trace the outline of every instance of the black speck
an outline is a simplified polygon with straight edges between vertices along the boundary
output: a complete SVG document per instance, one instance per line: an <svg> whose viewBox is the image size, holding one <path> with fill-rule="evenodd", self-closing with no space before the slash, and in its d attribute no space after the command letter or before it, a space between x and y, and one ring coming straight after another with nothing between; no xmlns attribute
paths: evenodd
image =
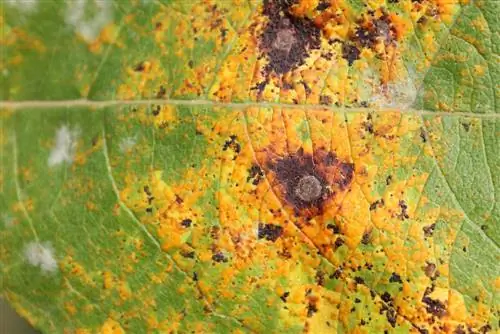
<svg viewBox="0 0 500 334"><path fill-rule="evenodd" d="M229 147L230 148L237 154L239 154L241 150L241 146L237 141L237 136L235 135L231 135L229 140L226 140L226 141L223 146L223 151L227 151Z"/></svg>
<svg viewBox="0 0 500 334"><path fill-rule="evenodd" d="M257 165L253 165L249 170L248 173L247 182L251 182L249 181L252 180L252 184L257 186L264 177L264 173L261 168Z"/></svg>
<svg viewBox="0 0 500 334"><path fill-rule="evenodd" d="M195 255L195 252L193 251L184 251L180 253L182 254L181 255L186 258L189 258L194 259Z"/></svg>
<svg viewBox="0 0 500 334"><path fill-rule="evenodd" d="M394 272L393 272L389 280L389 282L394 283L394 282L401 283L402 283L401 276Z"/></svg>
<svg viewBox="0 0 500 334"><path fill-rule="evenodd" d="M363 126L366 132L370 133L371 134L375 133L374 132L374 127L372 122L370 121L365 121L364 123L363 121Z"/></svg>
<svg viewBox="0 0 500 334"><path fill-rule="evenodd" d="M312 317L318 310L316 305L312 303L309 303L307 309L307 317Z"/></svg>
<svg viewBox="0 0 500 334"><path fill-rule="evenodd" d="M159 115L159 114L161 110L161 106L159 105L157 105L153 107L152 110L152 114L155 116Z"/></svg>
<svg viewBox="0 0 500 334"><path fill-rule="evenodd" d="M327 224L327 229L331 230L334 234L338 234L340 233L340 229L336 224L332 224L331 223Z"/></svg>
<svg viewBox="0 0 500 334"><path fill-rule="evenodd" d="M156 95L156 98L161 99L159 98L163 98L165 97L167 92L165 87L162 85L161 85Z"/></svg>
<svg viewBox="0 0 500 334"><path fill-rule="evenodd" d="M424 235L426 237L432 237L433 234L435 229L436 224L434 223L428 226L423 227Z"/></svg>
<svg viewBox="0 0 500 334"><path fill-rule="evenodd" d="M384 302L388 303L392 301L392 297L391 296L388 292L384 292L381 296L381 298Z"/></svg>
<svg viewBox="0 0 500 334"><path fill-rule="evenodd" d="M362 240L361 239L362 244L366 245L370 243L371 239L371 235L372 231L370 230L368 230L363 233Z"/></svg>
<svg viewBox="0 0 500 334"><path fill-rule="evenodd" d="M401 209L401 213L398 216L398 217L400 220L404 220L409 218L408 212L407 211L408 207L405 201L404 200L400 200L398 204Z"/></svg>
<svg viewBox="0 0 500 334"><path fill-rule="evenodd" d="M335 240L334 247L336 249L342 246L345 242L341 237L339 237Z"/></svg>
<svg viewBox="0 0 500 334"><path fill-rule="evenodd" d="M316 281L319 286L324 286L325 278L325 273L322 271L317 271L316 276Z"/></svg>
<svg viewBox="0 0 500 334"><path fill-rule="evenodd" d="M322 11L330 7L330 2L327 0L321 0L318 4L316 8L316 10L321 11Z"/></svg>
<svg viewBox="0 0 500 334"><path fill-rule="evenodd" d="M331 105L332 103L333 102L331 97L326 95L320 95L319 99L319 103L323 105Z"/></svg>
<svg viewBox="0 0 500 334"><path fill-rule="evenodd" d="M360 284L364 284L364 279L360 277L357 276L355 277L354 278L355 283Z"/></svg>
<svg viewBox="0 0 500 334"><path fill-rule="evenodd" d="M489 324L485 324L487 325L482 326L479 330L480 333L485 334L489 332L492 328Z"/></svg>
<svg viewBox="0 0 500 334"><path fill-rule="evenodd" d="M136 65L135 66L133 70L136 72L140 72L144 71L145 67L144 61L143 63L142 61L140 62Z"/></svg>
<svg viewBox="0 0 500 334"><path fill-rule="evenodd" d="M213 253L212 260L213 260L220 263L223 262L228 262L228 260L225 255L221 252L220 251L214 254Z"/></svg>
<svg viewBox="0 0 500 334"><path fill-rule="evenodd" d="M422 140L422 142L426 143L428 140L428 135L427 131L423 128L420 128L420 136Z"/></svg>
<svg viewBox="0 0 500 334"><path fill-rule="evenodd" d="M348 44L344 44L342 50L342 57L348 61L349 66L353 66L352 65L356 60L360 59L360 51L356 46Z"/></svg>
<svg viewBox="0 0 500 334"><path fill-rule="evenodd" d="M190 227L192 223L192 220L190 219L185 219L181 221L181 226L185 227L186 228Z"/></svg>
<svg viewBox="0 0 500 334"><path fill-rule="evenodd" d="M370 208L369 206L370 211L373 211L378 208L383 207L385 203L384 200L385 199L380 199L370 204Z"/></svg>
<svg viewBox="0 0 500 334"><path fill-rule="evenodd" d="M339 269L336 269L334 273L329 276L331 278L339 279L341 277L343 270L341 268L337 268Z"/></svg>
<svg viewBox="0 0 500 334"><path fill-rule="evenodd" d="M386 315L387 319L393 328L395 328L396 322L396 314L395 310L391 308L392 309L387 309Z"/></svg>

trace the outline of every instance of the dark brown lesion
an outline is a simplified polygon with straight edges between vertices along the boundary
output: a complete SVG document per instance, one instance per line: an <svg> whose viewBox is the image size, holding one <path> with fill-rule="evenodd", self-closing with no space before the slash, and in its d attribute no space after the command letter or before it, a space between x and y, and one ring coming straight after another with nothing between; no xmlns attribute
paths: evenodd
<svg viewBox="0 0 500 334"><path fill-rule="evenodd" d="M386 46L384 47L392 46L396 47L398 40L398 34L389 14L384 12L378 17L373 11L369 11L357 20L355 29L348 35L348 40L343 42L342 57L347 60L350 66L357 60L361 58L360 56L363 49L370 49L377 54L379 58L385 59L388 56L384 53L381 53L377 47L380 42Z"/></svg>
<svg viewBox="0 0 500 334"><path fill-rule="evenodd" d="M433 292L435 288L435 287L434 283L429 287L427 287L425 291L422 299L422 303L425 304L427 313L431 315L436 317L441 318L447 315L447 310L446 305L442 302L436 299L431 298L430 296L432 292Z"/></svg>
<svg viewBox="0 0 500 334"><path fill-rule="evenodd" d="M313 154L305 153L301 148L297 152L289 154L285 156L269 159L265 167L265 173L271 176L276 193L292 208L297 216L302 216L306 218L310 218L322 214L328 204L335 196L349 187L352 182L354 175L354 164L339 160L335 153L327 151L323 149L316 150Z"/></svg>
<svg viewBox="0 0 500 334"><path fill-rule="evenodd" d="M265 239L269 241L275 242L283 233L283 229L282 227L278 225L270 224L259 223L258 226L258 239Z"/></svg>
<svg viewBox="0 0 500 334"><path fill-rule="evenodd" d="M296 0L264 0L263 15L267 17L268 21L260 37L259 46L262 52L269 60L268 64L264 70L268 73L274 72L279 75L286 73L295 68L303 64L311 49L318 49L320 46L320 31L310 19L293 16L291 12L291 7L295 4Z"/></svg>

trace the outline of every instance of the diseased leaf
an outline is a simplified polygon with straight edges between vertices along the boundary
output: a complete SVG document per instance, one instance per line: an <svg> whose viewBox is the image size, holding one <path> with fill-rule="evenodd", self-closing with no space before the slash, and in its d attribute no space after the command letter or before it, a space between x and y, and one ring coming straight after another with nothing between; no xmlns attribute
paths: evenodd
<svg viewBox="0 0 500 334"><path fill-rule="evenodd" d="M200 333L434 333L491 333L499 331L500 154L496 80L498 71L498 3L494 1L423 0L359 1L298 0L230 1L80 1L63 3L55 1L8 1L2 4L1 175L1 259L3 296L37 328L48 333L141 333L145 332Z"/></svg>

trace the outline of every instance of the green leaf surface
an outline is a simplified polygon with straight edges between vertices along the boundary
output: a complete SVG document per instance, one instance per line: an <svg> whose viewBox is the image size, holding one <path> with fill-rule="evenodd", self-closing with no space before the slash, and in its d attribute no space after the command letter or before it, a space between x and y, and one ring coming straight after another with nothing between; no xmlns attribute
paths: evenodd
<svg viewBox="0 0 500 334"><path fill-rule="evenodd" d="M490 333L499 332L500 282L500 142L497 100L499 2L446 0L353 1L281 0L270 1L216 0L198 1L9 1L1 2L0 181L0 276L2 294L25 319L45 333L212 333Z"/></svg>

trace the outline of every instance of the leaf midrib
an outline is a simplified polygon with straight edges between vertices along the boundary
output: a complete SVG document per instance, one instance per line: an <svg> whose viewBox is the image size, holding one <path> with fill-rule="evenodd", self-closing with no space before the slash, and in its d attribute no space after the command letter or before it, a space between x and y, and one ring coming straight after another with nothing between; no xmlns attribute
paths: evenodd
<svg viewBox="0 0 500 334"><path fill-rule="evenodd" d="M315 104L296 104L272 102L219 102L210 100L198 99L194 100L172 99L121 100L107 100L103 101L83 99L77 99L73 100L68 100L46 101L41 100L19 101L0 101L0 109L8 109L12 110L23 109L47 109L77 107L101 108L122 106L157 105L203 106L231 109L260 108L281 108L303 110L321 110L346 113L354 113L371 112L383 114L384 113L396 113L420 116L430 115L431 116L454 116L495 119L500 119L500 114L492 112L486 113L460 112L446 112L442 111L438 112L429 110L410 108L403 108L399 109L395 108L369 107L344 107L330 106Z"/></svg>

